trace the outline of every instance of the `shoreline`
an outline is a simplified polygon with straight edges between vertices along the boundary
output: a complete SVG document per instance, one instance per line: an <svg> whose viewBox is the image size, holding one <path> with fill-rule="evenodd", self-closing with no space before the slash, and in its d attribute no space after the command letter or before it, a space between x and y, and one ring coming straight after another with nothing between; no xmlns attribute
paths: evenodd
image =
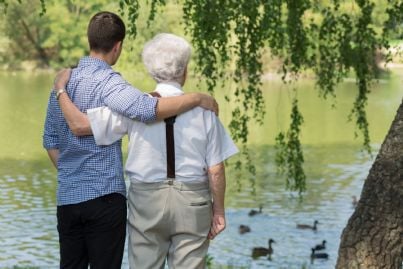
<svg viewBox="0 0 403 269"><path fill-rule="evenodd" d="M63 68L57 68L59 69L49 67L47 68L32 68L32 66L25 68L13 69L9 69L6 67L0 67L0 74L5 74L13 76L23 73L31 73L32 75L55 74ZM283 74L279 72L271 71L262 74L261 78L262 82L269 81L275 81L282 80ZM388 72L395 70L403 69L403 63L396 62L384 63L384 62L379 64L379 65L383 71ZM315 75L311 70L302 72L298 75L300 79L310 79L315 80ZM349 81L355 77L347 77L343 79ZM122 73L127 70L121 70ZM290 78L287 76L287 80Z"/></svg>

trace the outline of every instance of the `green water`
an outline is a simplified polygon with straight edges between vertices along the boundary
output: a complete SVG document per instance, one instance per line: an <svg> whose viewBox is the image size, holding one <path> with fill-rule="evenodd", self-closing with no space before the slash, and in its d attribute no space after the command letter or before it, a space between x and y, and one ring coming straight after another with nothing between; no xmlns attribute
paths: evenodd
<svg viewBox="0 0 403 269"><path fill-rule="evenodd" d="M351 195L359 196L361 188L372 162L369 157L361 152L360 137L354 138L355 125L347 120L356 94L356 86L353 80L342 83L337 91L337 98L324 100L319 98L312 80L302 80L297 85L286 86L276 79L263 84L267 112L263 126L251 125L251 151L257 171L253 189L249 174L234 171L231 164L227 167L228 183L226 199L228 226L225 232L211 243L210 253L216 267L223 263L246 268L300 268L305 264L312 268L334 268L340 233L353 210L351 206ZM58 248L55 212L55 192L56 186L55 171L42 147L42 130L53 74L15 73L0 73L0 146L0 268L7 268L15 265L58 268ZM286 130L289 123L292 87L297 87L300 107L305 119L301 138L305 149L305 168L308 180L308 190L301 204L295 194L284 190L284 181L276 175L273 160L273 143L277 132ZM403 96L402 81L403 70L394 70L390 77L379 81L372 89L367 109L372 145L376 151L385 136ZM278 242L274 247L273 261L262 259L255 261L250 259L250 249L258 244L264 246L270 236ZM309 264L310 247L323 239L328 240L329 261ZM215 94L220 103L220 118L226 125L229 121L232 104L225 103L223 96L230 93L230 87L225 87ZM316 218L321 222L318 233L305 233L295 229L295 223L311 223ZM151 91L154 83L142 77L132 78L125 74L137 87ZM247 211L263 203L263 214L253 218L247 217ZM237 233L237 228L240 223L252 226L252 233L242 236ZM196 84L191 81L185 87L185 91L196 91ZM123 268L129 268L125 259Z"/></svg>

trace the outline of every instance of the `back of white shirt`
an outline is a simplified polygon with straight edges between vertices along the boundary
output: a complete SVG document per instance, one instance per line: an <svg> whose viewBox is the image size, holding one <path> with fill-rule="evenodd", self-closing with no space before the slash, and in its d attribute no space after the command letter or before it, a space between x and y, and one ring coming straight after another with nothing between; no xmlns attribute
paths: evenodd
<svg viewBox="0 0 403 269"><path fill-rule="evenodd" d="M104 106L87 111L95 139L98 145L109 145L128 133L129 137L128 157L125 169L131 180L146 182L156 182L166 180L167 175L166 142L165 123L164 121L147 124L133 120L116 113ZM175 152L175 166L176 180L184 182L208 180L207 173L208 168L220 163L239 151L214 113L198 107L177 116L174 126ZM170 90L171 85L164 84L165 91L159 91L162 96L178 95L178 88Z"/></svg>

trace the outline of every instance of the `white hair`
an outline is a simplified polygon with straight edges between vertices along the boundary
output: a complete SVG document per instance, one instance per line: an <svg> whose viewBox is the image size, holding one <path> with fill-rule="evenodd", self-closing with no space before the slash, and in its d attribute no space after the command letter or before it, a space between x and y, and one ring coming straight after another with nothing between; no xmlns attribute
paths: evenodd
<svg viewBox="0 0 403 269"><path fill-rule="evenodd" d="M142 55L143 62L151 76L159 83L162 82L170 82L174 81L180 83L183 79L185 70L190 58L191 50L190 44L184 39L175 35L166 33L156 34L154 38L146 43L143 50Z"/></svg>

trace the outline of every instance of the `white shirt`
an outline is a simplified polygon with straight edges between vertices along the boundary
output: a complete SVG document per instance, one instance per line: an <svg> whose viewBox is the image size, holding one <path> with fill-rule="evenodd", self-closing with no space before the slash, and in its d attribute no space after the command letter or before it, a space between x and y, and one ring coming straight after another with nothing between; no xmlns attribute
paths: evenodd
<svg viewBox="0 0 403 269"><path fill-rule="evenodd" d="M95 140L98 145L109 145L122 138L125 134L129 135L128 157L125 168L127 174L131 180L146 182L156 182L166 180L167 176L166 141L165 122L163 121L146 124L141 122L132 120L112 111L106 106L87 110L87 114L90 121ZM189 111L177 116L174 126L175 156L175 168L176 180L184 182L195 181L208 181L207 169L222 162L239 151L217 117L213 112L197 107ZM163 97L176 96L184 94L178 84L165 84L157 84L156 91Z"/></svg>

